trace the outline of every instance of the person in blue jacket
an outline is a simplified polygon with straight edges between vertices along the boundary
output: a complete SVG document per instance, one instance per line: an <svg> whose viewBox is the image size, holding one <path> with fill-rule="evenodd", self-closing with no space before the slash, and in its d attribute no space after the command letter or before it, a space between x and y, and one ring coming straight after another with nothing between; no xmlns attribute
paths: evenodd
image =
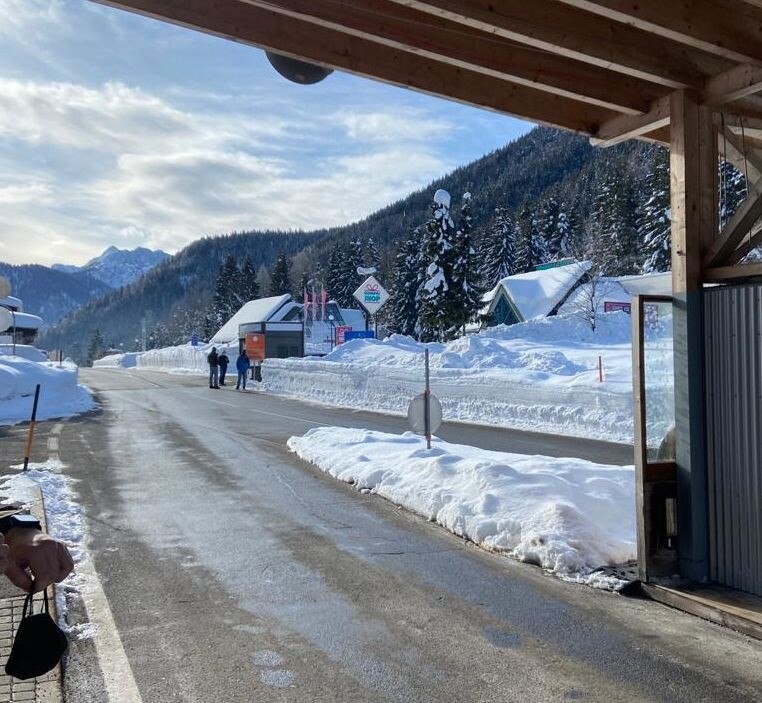
<svg viewBox="0 0 762 703"><path fill-rule="evenodd" d="M251 364L244 348L240 354L236 361L236 367L238 374L238 378L236 386L236 390L240 390L241 383L244 391L246 388L246 376Z"/></svg>

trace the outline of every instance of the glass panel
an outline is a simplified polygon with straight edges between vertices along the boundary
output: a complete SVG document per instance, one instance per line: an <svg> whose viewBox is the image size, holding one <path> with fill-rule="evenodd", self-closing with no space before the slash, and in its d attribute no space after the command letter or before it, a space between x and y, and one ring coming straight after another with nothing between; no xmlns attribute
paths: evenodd
<svg viewBox="0 0 762 703"><path fill-rule="evenodd" d="M660 462L671 462L675 460L674 428L675 424L674 409L673 317L673 307L671 302L644 301L643 306L644 348L643 358L644 370L647 459L649 463Z"/></svg>

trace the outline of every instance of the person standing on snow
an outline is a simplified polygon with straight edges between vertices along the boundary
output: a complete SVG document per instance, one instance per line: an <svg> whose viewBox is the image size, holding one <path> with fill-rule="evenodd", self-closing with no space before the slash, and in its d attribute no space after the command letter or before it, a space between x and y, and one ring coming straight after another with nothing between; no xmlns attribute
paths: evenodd
<svg viewBox="0 0 762 703"><path fill-rule="evenodd" d="M219 361L216 347L213 347L207 357L207 361L209 365L209 388L213 388L218 389L219 387L218 383L219 369Z"/></svg>
<svg viewBox="0 0 762 703"><path fill-rule="evenodd" d="M241 383L244 391L246 388L246 376L250 366L250 361L244 348L240 354L236 361L236 367L238 374L238 378L236 386L236 390L240 390Z"/></svg>
<svg viewBox="0 0 762 703"><path fill-rule="evenodd" d="M219 374L219 385L224 387L227 369L229 362L229 358L226 353L224 349L218 356L218 361L220 369Z"/></svg>

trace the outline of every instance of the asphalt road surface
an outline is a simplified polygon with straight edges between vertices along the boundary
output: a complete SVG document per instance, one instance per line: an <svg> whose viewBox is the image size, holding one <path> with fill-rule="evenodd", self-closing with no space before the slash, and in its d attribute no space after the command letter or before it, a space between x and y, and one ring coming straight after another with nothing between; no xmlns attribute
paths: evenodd
<svg viewBox="0 0 762 703"><path fill-rule="evenodd" d="M67 701L103 701L108 671L132 677L135 687L110 698L115 703L142 699L143 703L288 701L311 702L663 701L762 701L762 649L758 642L660 605L563 582L533 567L482 551L376 496L364 495L328 477L288 452L285 439L317 425L332 424L395 431L406 429L401 418L325 408L259 394L207 389L202 378L120 370L85 370L80 378L98 393L100 412L63 424L58 448L86 511L92 560L118 639L103 634L74 644L76 664L67 670ZM631 448L597 442L452 424L438 433L445 439L491 448L630 463ZM3 440L8 447L21 438L11 432Z"/></svg>

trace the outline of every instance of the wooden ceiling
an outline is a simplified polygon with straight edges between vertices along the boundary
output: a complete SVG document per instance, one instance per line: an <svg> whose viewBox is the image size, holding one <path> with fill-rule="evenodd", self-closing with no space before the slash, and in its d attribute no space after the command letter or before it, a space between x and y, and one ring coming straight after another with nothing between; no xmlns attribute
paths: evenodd
<svg viewBox="0 0 762 703"><path fill-rule="evenodd" d="M588 135L598 144L611 145L634 136L668 143L669 94L678 89L694 90L702 102L727 115L726 131L762 148L762 30L762 0L127 0L99 0L103 3L355 74Z"/></svg>

